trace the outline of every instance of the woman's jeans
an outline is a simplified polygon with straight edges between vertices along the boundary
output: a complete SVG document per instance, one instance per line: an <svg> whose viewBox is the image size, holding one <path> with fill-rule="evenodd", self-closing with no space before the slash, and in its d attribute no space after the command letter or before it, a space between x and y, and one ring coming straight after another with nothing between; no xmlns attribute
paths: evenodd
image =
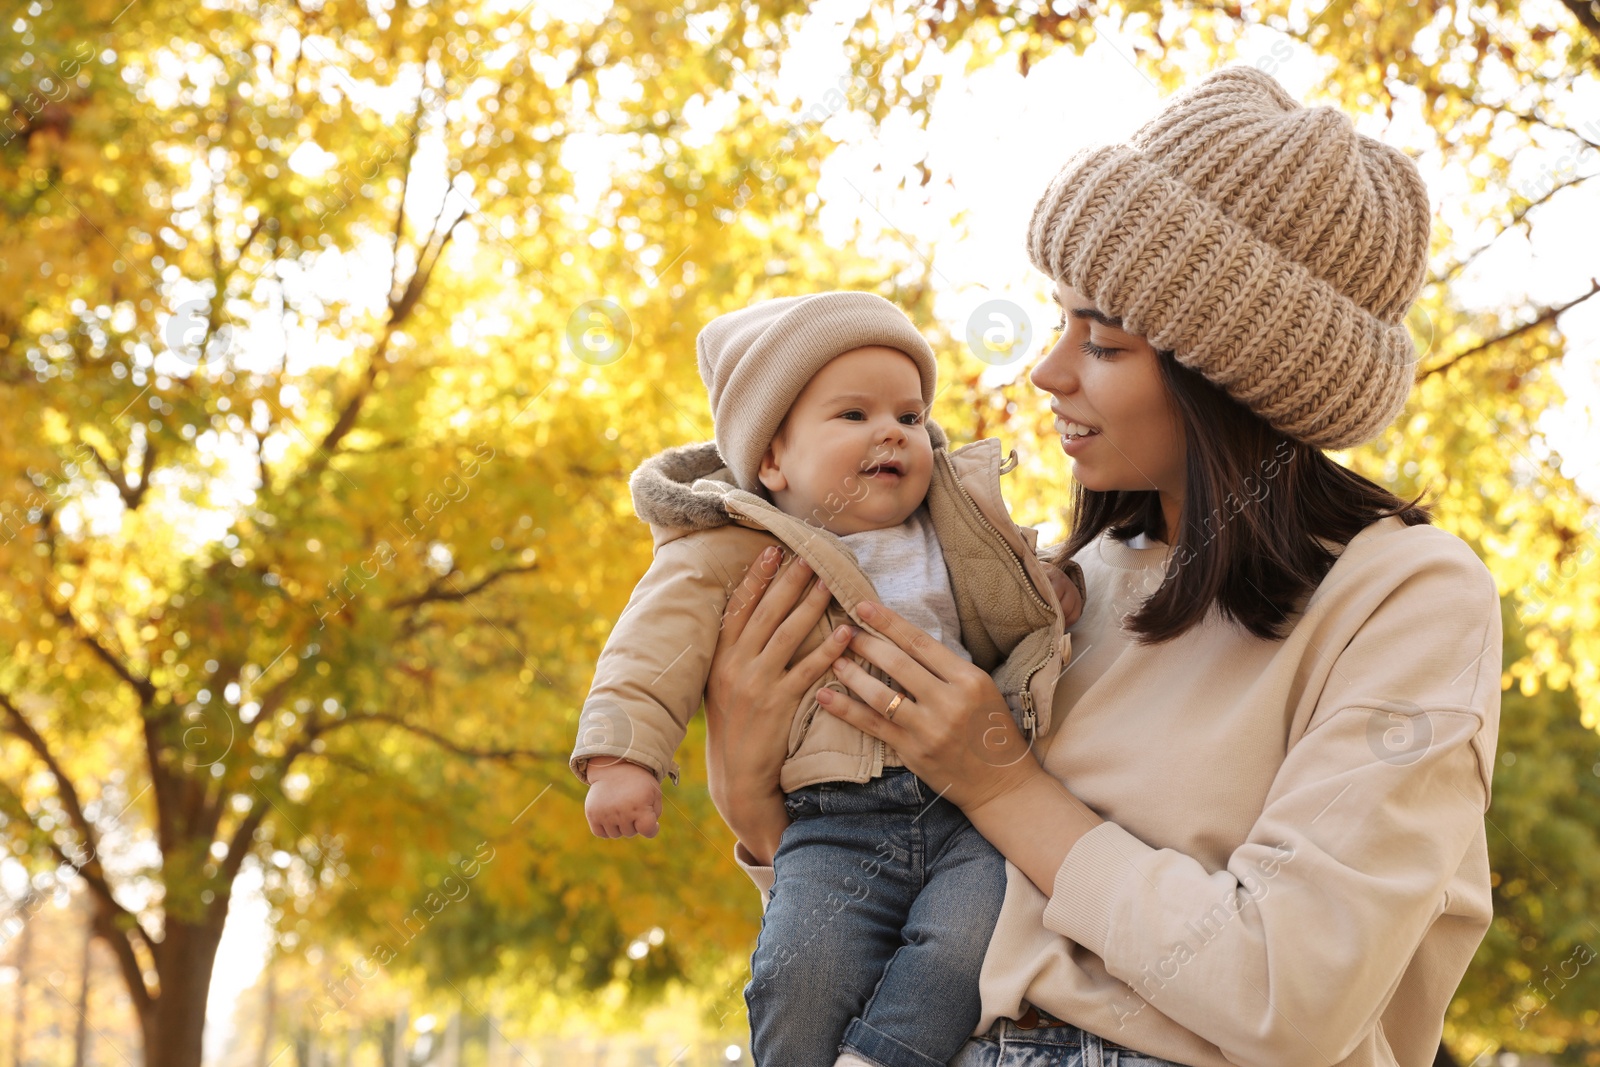
<svg viewBox="0 0 1600 1067"><path fill-rule="evenodd" d="M1071 1025L1040 1027L1029 1030L1021 1029L1013 1020L1001 1018L984 1035L968 1040L948 1067L1182 1067L1174 1063L1132 1050Z"/></svg>
<svg viewBox="0 0 1600 1067"><path fill-rule="evenodd" d="M756 1067L830 1067L843 1049L884 1067L945 1067L972 1035L981 1016L978 976L1005 892L1005 860L971 825L960 810L903 767L886 767L881 777L863 783L825 782L784 795L790 819L773 860L775 875L745 991L752 1033L751 1048Z"/></svg>

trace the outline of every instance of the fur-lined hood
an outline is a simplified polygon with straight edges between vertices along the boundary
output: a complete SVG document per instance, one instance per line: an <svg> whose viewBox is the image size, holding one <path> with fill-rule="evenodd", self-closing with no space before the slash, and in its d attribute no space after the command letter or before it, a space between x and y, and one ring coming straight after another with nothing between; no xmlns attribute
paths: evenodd
<svg viewBox="0 0 1600 1067"><path fill-rule="evenodd" d="M656 530L658 543L666 530L687 532L723 526L735 521L727 511L726 498L731 492L754 496L739 488L722 459L713 440L669 448L645 461L630 476L630 490L636 515ZM935 453L949 447L948 437L939 425L930 419L926 424Z"/></svg>

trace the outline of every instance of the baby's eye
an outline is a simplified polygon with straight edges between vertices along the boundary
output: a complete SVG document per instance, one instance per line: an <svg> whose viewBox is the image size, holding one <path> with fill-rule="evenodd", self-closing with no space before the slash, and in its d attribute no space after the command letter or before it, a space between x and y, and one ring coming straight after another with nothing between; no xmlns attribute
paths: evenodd
<svg viewBox="0 0 1600 1067"><path fill-rule="evenodd" d="M853 421L859 421L865 418L864 413L859 410L852 410L843 413L838 417L850 419Z"/></svg>
<svg viewBox="0 0 1600 1067"><path fill-rule="evenodd" d="M906 413L900 417L900 421L907 425L919 425L923 420L923 416L920 412Z"/></svg>

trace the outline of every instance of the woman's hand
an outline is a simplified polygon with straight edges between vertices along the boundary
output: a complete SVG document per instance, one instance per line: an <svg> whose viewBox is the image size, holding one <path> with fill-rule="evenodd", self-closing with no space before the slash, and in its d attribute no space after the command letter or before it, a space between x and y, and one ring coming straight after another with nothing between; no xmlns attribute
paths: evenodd
<svg viewBox="0 0 1600 1067"><path fill-rule="evenodd" d="M911 771L970 815L973 810L1019 788L1043 773L991 676L884 606L868 602L857 607L860 617L893 641L860 632L849 647L901 685L905 693L890 719L883 714L897 694L858 665L842 658L832 664L834 672L860 699L822 689L818 698L825 709L894 747Z"/></svg>
<svg viewBox="0 0 1600 1067"><path fill-rule="evenodd" d="M821 580L804 591L814 572L799 557L774 581L780 562L780 550L770 546L751 566L727 606L711 666L706 693L709 786L713 804L756 862L769 865L787 820L779 778L794 715L807 690L828 670L832 660L842 655L855 628L840 627L792 669L788 665L804 639L824 615L830 596Z"/></svg>

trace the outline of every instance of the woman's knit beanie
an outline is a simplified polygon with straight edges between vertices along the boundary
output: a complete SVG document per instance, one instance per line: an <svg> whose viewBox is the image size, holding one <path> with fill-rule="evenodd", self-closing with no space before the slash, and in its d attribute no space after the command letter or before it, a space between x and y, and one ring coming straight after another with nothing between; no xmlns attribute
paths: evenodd
<svg viewBox="0 0 1600 1067"><path fill-rule="evenodd" d="M936 390L937 366L932 348L903 311L882 297L865 291L835 291L761 301L712 319L697 338L698 370L709 392L717 449L741 489L760 494L759 465L791 407L807 384L832 358L859 347L884 346L906 353L918 367L923 405L931 405Z"/></svg>
<svg viewBox="0 0 1600 1067"><path fill-rule="evenodd" d="M1356 131L1347 115L1332 107L1302 107L1270 76L1252 67L1232 67L1214 73L1171 101L1127 143L1085 149L1070 159L1035 205L1028 236L1028 255L1038 269L1083 294L1095 307L1212 381L1284 434L1316 447L1349 448L1378 435L1405 405L1417 357L1403 319L1425 276L1431 216L1426 188L1408 156Z"/></svg>

